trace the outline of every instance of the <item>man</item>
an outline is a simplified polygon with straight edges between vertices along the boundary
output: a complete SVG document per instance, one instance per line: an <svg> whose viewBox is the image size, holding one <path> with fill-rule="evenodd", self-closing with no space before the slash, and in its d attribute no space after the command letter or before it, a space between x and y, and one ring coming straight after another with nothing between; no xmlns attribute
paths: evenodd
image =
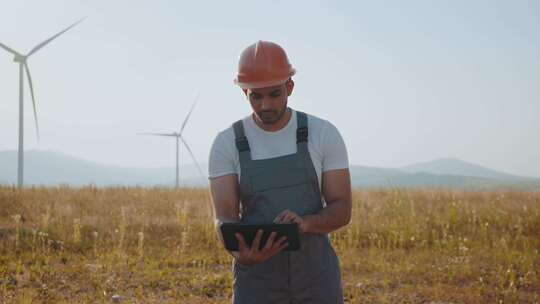
<svg viewBox="0 0 540 304"><path fill-rule="evenodd" d="M278 45L271 42L259 41L244 50L240 57L238 74L234 82L240 86L250 103L253 113L218 134L211 149L209 164L210 187L215 210L216 222L275 223L295 222L299 225L301 247L300 251L282 251L287 245L285 238L276 239L273 233L260 251L261 230L250 248L240 234L235 235L239 242L239 251L233 253L233 304L273 303L343 303L339 263L328 237L328 233L347 225L351 218L351 189L346 148L341 136L335 127L325 120L293 110L287 106L288 98L293 93L294 83L291 77L295 74L284 50Z"/></svg>

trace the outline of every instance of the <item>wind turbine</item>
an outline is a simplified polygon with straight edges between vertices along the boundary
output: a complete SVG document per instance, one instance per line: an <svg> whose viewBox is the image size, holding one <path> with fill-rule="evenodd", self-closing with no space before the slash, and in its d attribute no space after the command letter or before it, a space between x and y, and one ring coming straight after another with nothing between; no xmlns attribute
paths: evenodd
<svg viewBox="0 0 540 304"><path fill-rule="evenodd" d="M197 168L199 172L203 177L205 176L194 155L188 144L182 136L183 132L196 104L198 100L199 95L197 95L194 102L191 107L178 132L166 133L138 133L141 135L148 135L159 136L174 137L176 140L176 172L175 187L179 189L179 161L180 153L179 155L180 147L179 142L181 142L189 153Z"/></svg>
<svg viewBox="0 0 540 304"><path fill-rule="evenodd" d="M24 55L1 43L0 44L0 48L1 48L14 55L14 62L19 63L19 130L18 153L18 187L22 188L23 184L24 162L24 122L23 117L24 101L23 103L24 95L24 73L26 72L31 95L38 142L39 142L39 127L37 117L35 98L32 79L28 63L28 58L58 37L84 20L83 18L67 28L46 40L37 45L28 53Z"/></svg>

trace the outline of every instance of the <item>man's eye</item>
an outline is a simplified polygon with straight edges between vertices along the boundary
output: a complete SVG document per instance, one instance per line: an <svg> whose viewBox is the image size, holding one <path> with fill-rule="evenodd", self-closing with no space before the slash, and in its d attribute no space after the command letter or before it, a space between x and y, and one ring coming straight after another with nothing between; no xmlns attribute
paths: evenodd
<svg viewBox="0 0 540 304"><path fill-rule="evenodd" d="M272 93L270 96L274 98L278 97L282 94L279 92L275 93Z"/></svg>

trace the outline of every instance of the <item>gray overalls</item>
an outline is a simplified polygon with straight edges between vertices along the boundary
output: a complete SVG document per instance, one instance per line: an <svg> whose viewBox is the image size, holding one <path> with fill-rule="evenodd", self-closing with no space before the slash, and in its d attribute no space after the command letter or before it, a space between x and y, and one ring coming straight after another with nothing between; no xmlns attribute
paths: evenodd
<svg viewBox="0 0 540 304"><path fill-rule="evenodd" d="M301 247L300 251L282 252L261 263L246 267L233 262L234 283L233 288L233 304L246 304L281 303L286 304L297 303L332 304L343 303L339 264L338 260L327 235L311 234L304 234L300 236ZM233 124L236 140L236 146L238 150L241 170L240 183L241 223L272 223L275 217L287 208L301 216L318 213L323 207L322 199L317 176L308 149L307 115L297 111L297 153L264 160L252 160L248 143L241 120Z"/></svg>

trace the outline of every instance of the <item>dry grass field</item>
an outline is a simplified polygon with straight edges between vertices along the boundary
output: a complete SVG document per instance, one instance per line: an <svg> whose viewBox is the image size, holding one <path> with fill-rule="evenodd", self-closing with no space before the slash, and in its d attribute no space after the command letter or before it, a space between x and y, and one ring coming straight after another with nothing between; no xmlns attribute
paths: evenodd
<svg viewBox="0 0 540 304"><path fill-rule="evenodd" d="M231 294L231 259L217 240L213 226L211 205L207 189L115 188L31 188L20 191L11 187L0 187L0 303L229 303ZM464 192L441 190L396 190L354 191L353 223L332 235L332 241L340 258L346 303L540 303L540 193L511 191L491 192Z"/></svg>

